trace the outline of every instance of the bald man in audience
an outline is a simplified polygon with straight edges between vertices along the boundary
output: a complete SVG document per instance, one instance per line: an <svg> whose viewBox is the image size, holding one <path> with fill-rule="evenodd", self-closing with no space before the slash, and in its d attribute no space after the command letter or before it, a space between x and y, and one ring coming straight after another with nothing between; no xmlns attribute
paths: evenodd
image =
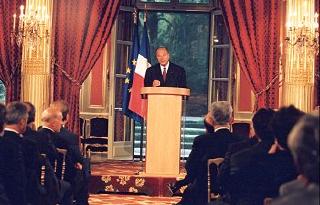
<svg viewBox="0 0 320 205"><path fill-rule="evenodd" d="M65 150L69 151L69 150L66 142L58 137L57 138L57 134L60 130L62 126L62 113L56 108L50 107L43 111L41 117L42 123L42 127L38 131L40 138L40 152L47 156L52 166L54 167L54 162L58 157L58 153L57 148L67 149ZM67 182L60 180L61 186L61 204L66 205L73 205L72 197L73 199L71 185Z"/></svg>
<svg viewBox="0 0 320 205"><path fill-rule="evenodd" d="M59 133L57 133L57 137L62 139L66 141L71 153L67 158L67 162L65 174L65 180L72 184L74 198L76 202L76 205L88 205L88 200L89 196L88 191L88 182L89 178L85 172L88 172L87 166L82 167L85 161L81 154L79 144L79 136L78 136L67 129L66 125L69 119L69 108L67 103L63 100L58 100L51 103L50 107L58 109L62 114L62 127Z"/></svg>
<svg viewBox="0 0 320 205"><path fill-rule="evenodd" d="M26 106L20 102L10 102L6 107L6 117L5 119L6 123L2 140L0 152L1 158L1 165L2 165L0 174L2 177L6 194L9 200L11 205L27 205L26 194L26 176L25 163L23 153L23 138L22 134L26 130L28 115Z"/></svg>

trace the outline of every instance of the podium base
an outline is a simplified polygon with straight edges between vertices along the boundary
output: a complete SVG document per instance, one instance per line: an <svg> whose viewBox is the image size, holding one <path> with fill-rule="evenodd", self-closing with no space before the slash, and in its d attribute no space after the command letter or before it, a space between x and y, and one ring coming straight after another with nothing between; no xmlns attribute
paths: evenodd
<svg viewBox="0 0 320 205"><path fill-rule="evenodd" d="M153 173L139 172L138 175L142 177L153 177L166 178L170 178L183 179L186 175L186 173L174 174L166 174L160 173L162 174L158 173Z"/></svg>

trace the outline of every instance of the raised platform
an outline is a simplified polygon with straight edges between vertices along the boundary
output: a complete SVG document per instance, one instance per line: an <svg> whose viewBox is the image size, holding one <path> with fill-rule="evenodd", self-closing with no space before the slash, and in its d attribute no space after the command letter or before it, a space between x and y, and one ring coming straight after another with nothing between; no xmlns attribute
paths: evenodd
<svg viewBox="0 0 320 205"><path fill-rule="evenodd" d="M144 194L150 196L169 196L171 195L166 184L175 182L177 179L185 177L183 175L174 177L175 176L147 176L143 174L139 174L144 171L144 163L142 162L122 161L114 160L110 160L106 162L96 163L92 164L91 171L92 169L92 174L89 186L89 192L93 194L98 193L121 193ZM184 173L184 170L181 166L181 173Z"/></svg>

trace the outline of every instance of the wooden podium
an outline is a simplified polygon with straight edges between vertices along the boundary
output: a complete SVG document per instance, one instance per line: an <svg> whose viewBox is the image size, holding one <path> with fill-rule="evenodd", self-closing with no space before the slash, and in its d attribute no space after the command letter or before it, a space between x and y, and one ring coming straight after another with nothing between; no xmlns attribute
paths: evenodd
<svg viewBox="0 0 320 205"><path fill-rule="evenodd" d="M162 87L145 87L140 91L144 98L147 98L148 103L147 120L146 127L147 125L146 156L146 161L145 174L149 176L154 176L158 175L163 176L175 176L179 175L180 161L180 149L182 102L183 98L190 95L190 90L184 88Z"/></svg>

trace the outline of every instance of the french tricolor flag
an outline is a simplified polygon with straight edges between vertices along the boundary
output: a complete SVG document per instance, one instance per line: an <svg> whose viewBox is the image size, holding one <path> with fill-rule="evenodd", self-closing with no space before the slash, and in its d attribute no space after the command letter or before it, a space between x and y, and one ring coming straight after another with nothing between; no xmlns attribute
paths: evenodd
<svg viewBox="0 0 320 205"><path fill-rule="evenodd" d="M145 100L141 98L141 90L144 86L144 81L145 75L147 68L151 67L149 55L149 41L146 23L145 21L144 24L143 34L140 47L135 70L133 78L133 82L131 90L131 96L129 104L129 109L132 111L136 113L143 118L147 117L146 116L146 105L147 107L146 100Z"/></svg>

